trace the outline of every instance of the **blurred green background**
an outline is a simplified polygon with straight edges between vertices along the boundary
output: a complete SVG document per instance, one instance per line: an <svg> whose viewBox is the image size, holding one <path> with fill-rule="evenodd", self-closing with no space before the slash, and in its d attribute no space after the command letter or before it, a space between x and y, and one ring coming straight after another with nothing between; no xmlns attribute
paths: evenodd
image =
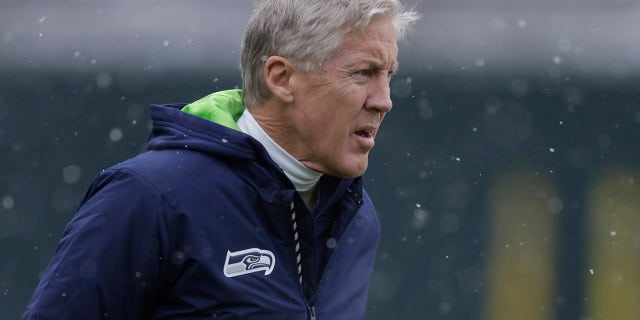
<svg viewBox="0 0 640 320"><path fill-rule="evenodd" d="M367 319L637 319L640 315L640 154L636 143L640 135L639 46L632 33L638 29L640 7L637 1L565 1L536 4L490 0L477 2L435 1L415 3L424 16L411 37L400 45L401 71L391 82L394 108L383 123L364 183L376 204L384 229L371 286ZM237 64L240 36L251 9L251 1L115 1L99 2L72 0L52 2L0 0L0 217L0 319L18 319L91 179L101 170L143 151L150 126L149 103L190 102L213 91L240 86Z"/></svg>

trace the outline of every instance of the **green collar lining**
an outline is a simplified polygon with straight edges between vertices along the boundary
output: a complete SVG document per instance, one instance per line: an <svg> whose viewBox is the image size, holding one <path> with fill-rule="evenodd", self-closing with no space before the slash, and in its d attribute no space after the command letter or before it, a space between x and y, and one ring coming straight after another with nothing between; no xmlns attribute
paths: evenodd
<svg viewBox="0 0 640 320"><path fill-rule="evenodd" d="M241 116L245 108L243 104L242 95L242 90L238 89L229 90L216 92L211 94L183 107L181 110L188 113L216 123L238 131L240 131L237 121Z"/></svg>

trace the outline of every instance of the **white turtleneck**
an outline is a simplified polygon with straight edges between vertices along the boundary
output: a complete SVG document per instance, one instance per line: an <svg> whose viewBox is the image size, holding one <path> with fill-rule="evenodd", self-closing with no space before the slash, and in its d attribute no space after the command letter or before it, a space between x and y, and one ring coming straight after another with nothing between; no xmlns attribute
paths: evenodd
<svg viewBox="0 0 640 320"><path fill-rule="evenodd" d="M296 189L311 212L315 211L316 203L316 185L323 174L307 167L296 159L279 145L263 130L249 111L246 108L242 115L237 122L242 132L249 135L259 141L265 148L267 152L274 162L283 169L284 172L294 185Z"/></svg>

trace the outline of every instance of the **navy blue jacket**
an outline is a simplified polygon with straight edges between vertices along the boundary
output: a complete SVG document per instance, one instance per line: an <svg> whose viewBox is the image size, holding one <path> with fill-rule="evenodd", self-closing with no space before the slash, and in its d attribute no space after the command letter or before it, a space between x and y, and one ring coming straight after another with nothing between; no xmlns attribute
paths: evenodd
<svg viewBox="0 0 640 320"><path fill-rule="evenodd" d="M147 152L101 172L92 183L75 215L66 228L52 261L46 269L22 319L249 319L364 319L369 280L373 267L380 230L379 222L370 199L362 188L361 178L344 180L325 175L320 181L317 211L311 215L283 171L272 161L260 143L243 133L181 111L182 105L153 105L152 109L153 127ZM296 242L301 245L303 286L299 282L295 250ZM295 242L290 211L292 202L295 208L299 240Z"/></svg>

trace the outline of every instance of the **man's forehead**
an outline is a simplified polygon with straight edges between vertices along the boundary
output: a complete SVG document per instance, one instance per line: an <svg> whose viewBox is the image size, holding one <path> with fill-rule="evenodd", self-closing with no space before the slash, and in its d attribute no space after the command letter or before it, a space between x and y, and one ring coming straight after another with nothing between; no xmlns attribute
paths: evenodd
<svg viewBox="0 0 640 320"><path fill-rule="evenodd" d="M364 50L348 53L350 52L346 52L347 58L343 65L348 68L359 67L366 66L373 69L383 69L396 70L399 65L397 58L397 54L389 53L383 53L378 50Z"/></svg>

